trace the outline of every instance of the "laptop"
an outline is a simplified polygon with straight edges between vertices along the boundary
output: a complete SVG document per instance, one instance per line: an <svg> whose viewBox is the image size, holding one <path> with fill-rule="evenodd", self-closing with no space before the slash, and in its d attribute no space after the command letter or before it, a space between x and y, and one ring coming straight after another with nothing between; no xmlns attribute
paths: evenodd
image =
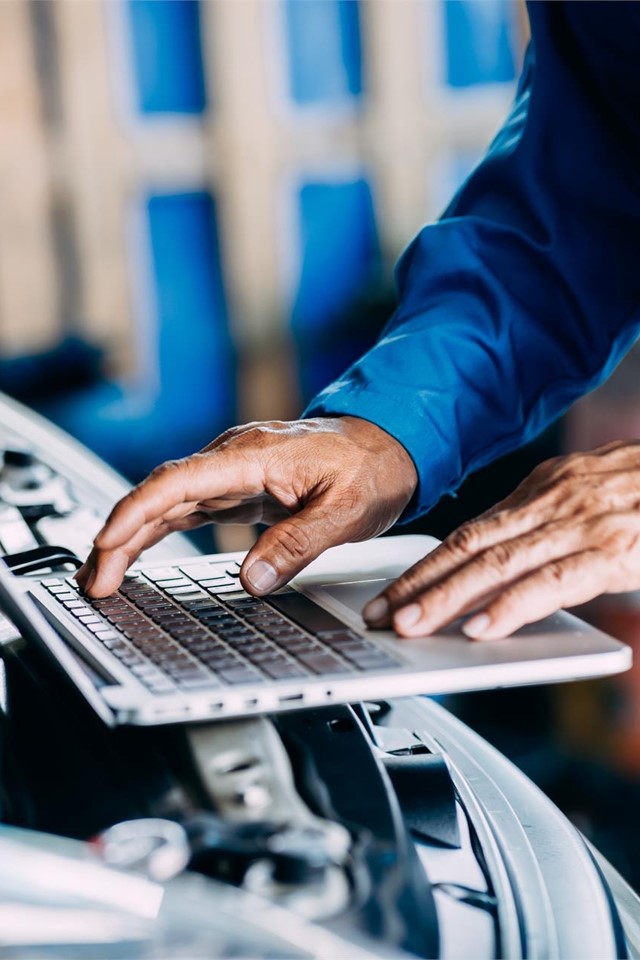
<svg viewBox="0 0 640 960"><path fill-rule="evenodd" d="M473 643L462 634L459 622L430 637L400 641L393 632L367 629L360 615L363 605L393 579L439 543L431 537L401 535L328 550L287 587L265 598L253 598L242 589L238 577L242 554L217 554L136 565L113 597L91 601L80 593L71 574L53 573L32 577L16 577L0 562L0 607L26 638L44 647L107 724L150 725L232 718L357 701L554 682L617 673L631 666L631 649L564 611L523 629L507 640Z"/></svg>

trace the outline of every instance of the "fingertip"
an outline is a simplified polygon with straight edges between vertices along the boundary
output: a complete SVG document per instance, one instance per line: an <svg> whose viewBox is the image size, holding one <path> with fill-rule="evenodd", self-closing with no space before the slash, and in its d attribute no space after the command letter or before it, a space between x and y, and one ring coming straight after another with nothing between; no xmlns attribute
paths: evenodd
<svg viewBox="0 0 640 960"><path fill-rule="evenodd" d="M246 569L243 569L241 578L243 582L252 593L259 595L267 594L275 589L281 579L273 565L262 559L256 559L250 562Z"/></svg>
<svg viewBox="0 0 640 960"><path fill-rule="evenodd" d="M84 593L91 594L96 578L96 570L91 570L82 588Z"/></svg>
<svg viewBox="0 0 640 960"><path fill-rule="evenodd" d="M122 582L128 566L128 560L115 555L96 557L96 562L85 583L83 589L85 593L95 599L106 598L116 591Z"/></svg>
<svg viewBox="0 0 640 960"><path fill-rule="evenodd" d="M490 617L487 613L483 612L470 617L462 626L462 632L469 638L475 640L483 639L491 626L492 621Z"/></svg>
<svg viewBox="0 0 640 960"><path fill-rule="evenodd" d="M84 589L91 576L95 571L96 553L95 549L92 549L83 563L74 574L74 578L81 589Z"/></svg>
<svg viewBox="0 0 640 960"><path fill-rule="evenodd" d="M399 635L409 637L416 636L425 631L421 628L421 621L423 617L422 607L418 604L412 603L395 612L393 619L394 628Z"/></svg>
<svg viewBox="0 0 640 960"><path fill-rule="evenodd" d="M86 561L76 572L74 575L74 578L77 584L83 589L91 573L91 568Z"/></svg>
<svg viewBox="0 0 640 960"><path fill-rule="evenodd" d="M500 621L495 619L487 613L483 612L470 618L466 623L462 625L462 631L470 640L477 641L491 641L504 639L512 635L517 626L514 628L505 627L501 625Z"/></svg>
<svg viewBox="0 0 640 960"><path fill-rule="evenodd" d="M389 617L390 607L387 598L382 595L379 595L367 603L363 609L362 614L364 620L369 624L373 626L381 626L389 624Z"/></svg>

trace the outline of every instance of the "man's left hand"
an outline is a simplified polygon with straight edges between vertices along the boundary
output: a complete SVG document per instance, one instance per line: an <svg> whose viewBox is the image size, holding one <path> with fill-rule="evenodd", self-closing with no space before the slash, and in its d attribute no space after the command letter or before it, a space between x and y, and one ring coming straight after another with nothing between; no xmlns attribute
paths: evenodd
<svg viewBox="0 0 640 960"><path fill-rule="evenodd" d="M590 452L556 458L539 465L507 499L476 519L461 526L434 551L411 568L364 609L365 620L373 627L392 626L403 637L431 634L457 618L471 614L461 629L472 639L488 640L506 637L525 624L539 620L563 607L580 604L606 592L622 592L640 588L640 442L617 442Z"/></svg>

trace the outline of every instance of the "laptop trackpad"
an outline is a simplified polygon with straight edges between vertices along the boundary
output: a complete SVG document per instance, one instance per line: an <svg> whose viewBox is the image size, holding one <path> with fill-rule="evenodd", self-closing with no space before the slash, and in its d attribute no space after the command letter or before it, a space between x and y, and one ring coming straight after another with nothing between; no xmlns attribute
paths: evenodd
<svg viewBox="0 0 640 960"><path fill-rule="evenodd" d="M376 596L389 585L394 582L393 579L378 579L372 580L324 585L315 591L318 596L325 596L330 598L357 615L361 615L363 608L367 602Z"/></svg>

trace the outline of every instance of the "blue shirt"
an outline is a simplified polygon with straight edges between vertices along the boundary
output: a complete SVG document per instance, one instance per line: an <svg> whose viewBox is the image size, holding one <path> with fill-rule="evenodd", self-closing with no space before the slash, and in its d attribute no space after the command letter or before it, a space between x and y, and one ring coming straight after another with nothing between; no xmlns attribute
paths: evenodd
<svg viewBox="0 0 640 960"><path fill-rule="evenodd" d="M640 321L640 3L551 1L530 3L531 40L512 111L484 158L454 198L440 221L424 228L402 256L397 269L399 305L377 344L340 378L320 393L304 413L308 416L351 414L376 423L400 441L414 460L420 478L417 493L403 520L423 513L446 492L454 491L468 473L532 438L579 397L603 381L638 336Z"/></svg>

